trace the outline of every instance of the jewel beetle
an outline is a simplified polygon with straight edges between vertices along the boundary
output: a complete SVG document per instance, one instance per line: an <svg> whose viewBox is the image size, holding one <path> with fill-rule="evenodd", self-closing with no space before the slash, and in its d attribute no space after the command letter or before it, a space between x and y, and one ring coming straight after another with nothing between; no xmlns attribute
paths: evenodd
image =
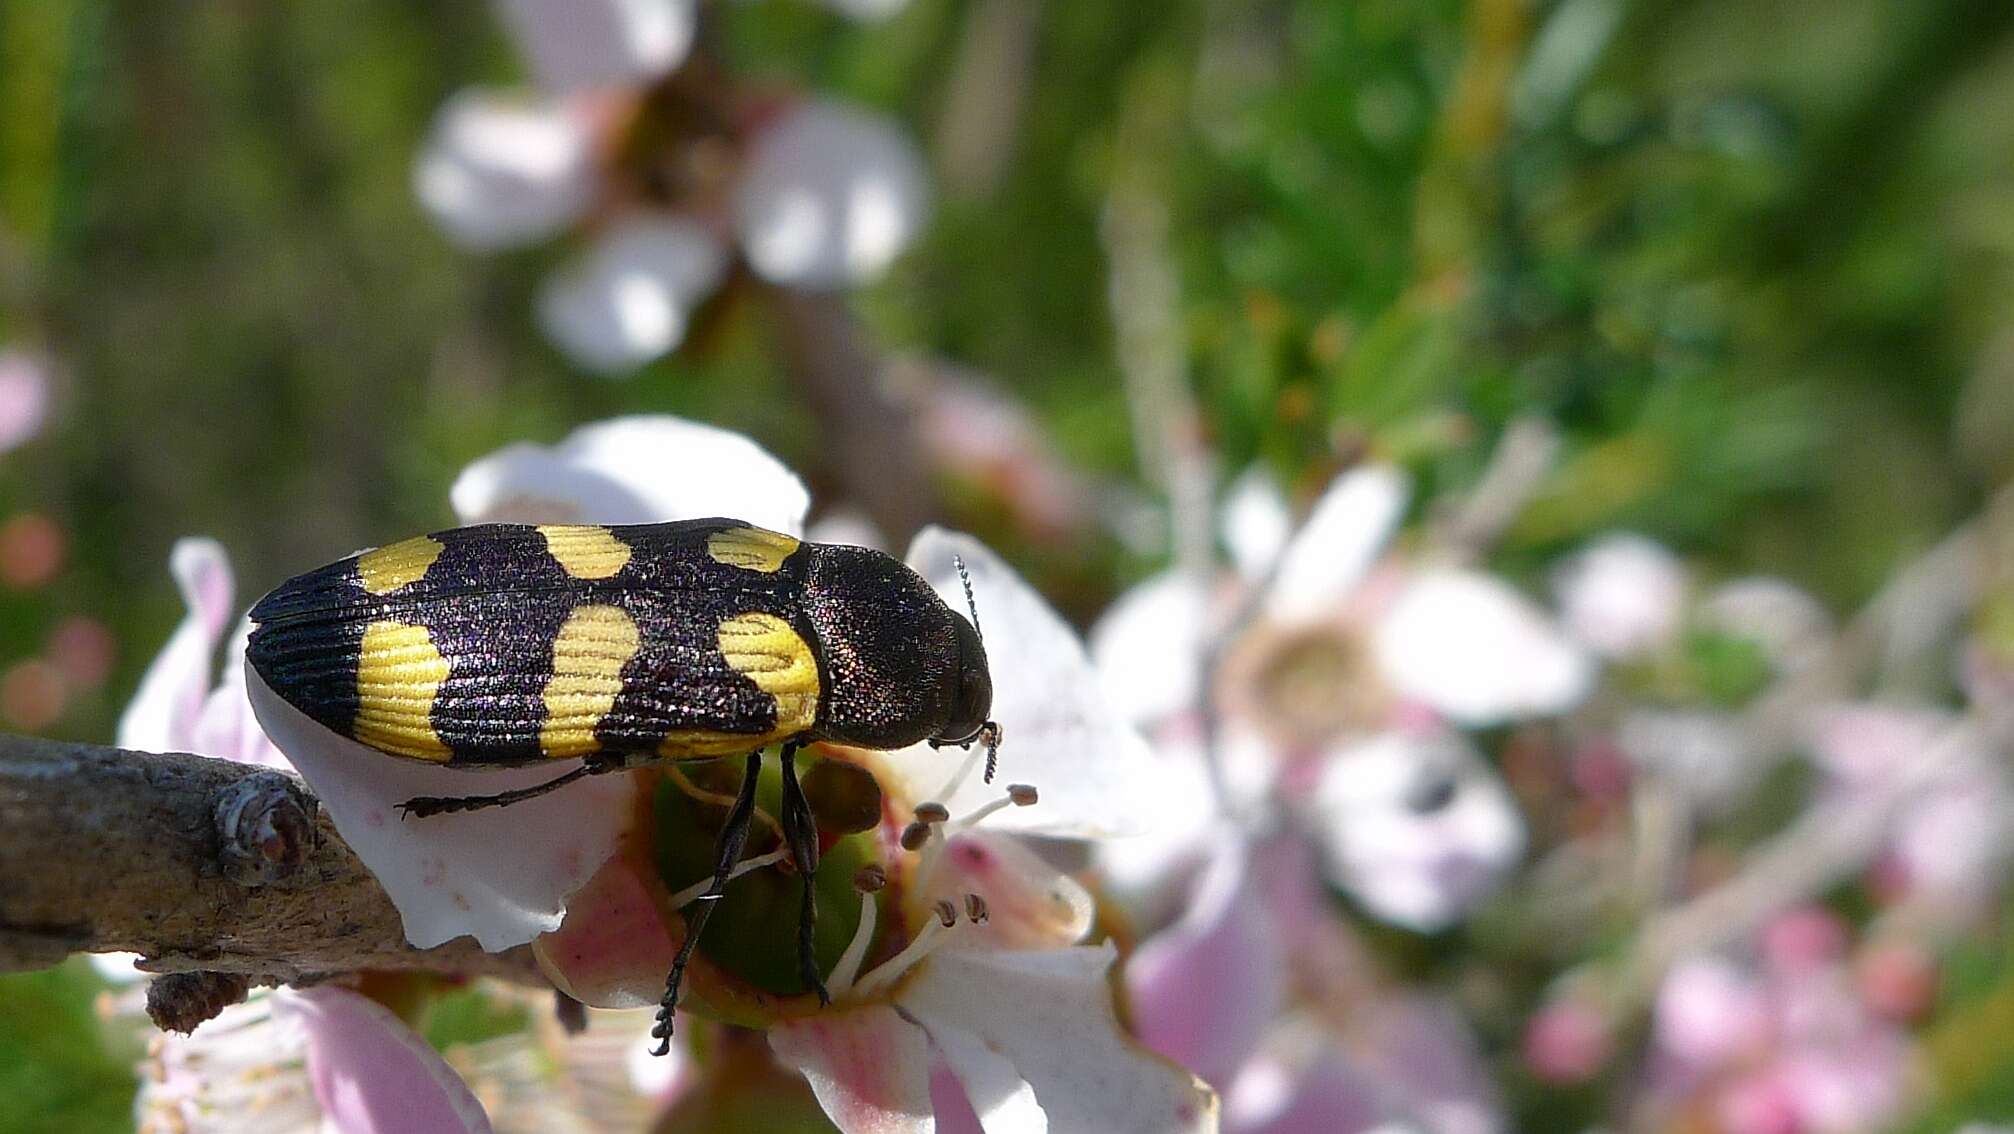
<svg viewBox="0 0 2014 1134"><path fill-rule="evenodd" d="M742 784L717 842L714 878L705 896L687 909L687 932L668 975L655 1033L665 1048L683 971L747 838L764 748L780 745L784 790L780 820L793 862L804 881L797 950L804 984L828 999L811 951L818 841L815 821L797 778L794 759L802 745L821 740L884 751L919 743L986 747L989 781L1001 733L990 717L992 685L978 624L948 607L921 575L872 548L806 542L725 517L632 526L487 524L441 531L366 551L288 580L254 605L246 659L274 693L320 724L390 757L469 769L512 767L577 758L583 763L546 783L501 794L411 798L400 807L411 818L517 803L588 775L670 761L744 756Z"/></svg>

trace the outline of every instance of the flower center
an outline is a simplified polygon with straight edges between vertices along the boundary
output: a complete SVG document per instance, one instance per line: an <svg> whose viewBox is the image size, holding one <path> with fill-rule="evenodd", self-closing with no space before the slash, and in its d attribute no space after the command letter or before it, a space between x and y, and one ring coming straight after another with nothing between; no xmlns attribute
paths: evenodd
<svg viewBox="0 0 2014 1134"><path fill-rule="evenodd" d="M1338 627L1322 627L1293 632L1273 640L1258 658L1251 675L1251 694L1258 726L1283 747L1297 749L1320 747L1349 730L1375 727L1390 705L1390 693L1372 664L1361 638Z"/></svg>

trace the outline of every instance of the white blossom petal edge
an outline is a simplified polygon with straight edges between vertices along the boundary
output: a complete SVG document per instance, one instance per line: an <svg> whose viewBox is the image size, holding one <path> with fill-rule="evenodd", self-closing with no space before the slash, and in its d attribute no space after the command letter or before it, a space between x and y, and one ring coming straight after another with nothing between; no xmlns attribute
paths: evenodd
<svg viewBox="0 0 2014 1134"><path fill-rule="evenodd" d="M473 462L457 478L450 494L453 508L463 524L504 520L539 523L632 524L726 516L790 535L802 532L810 494L794 473L749 438L734 432L662 414L616 418L580 427L555 447L517 442Z"/></svg>
<svg viewBox="0 0 2014 1134"><path fill-rule="evenodd" d="M1389 465L1367 465L1347 471L1333 480L1283 552L1266 605L1275 617L1292 620L1318 615L1335 605L1357 585L1390 538L1404 512L1409 490L1404 474Z"/></svg>
<svg viewBox="0 0 2014 1134"><path fill-rule="evenodd" d="M1156 819L1145 805L1157 769L1143 738L1110 704L1075 632L1011 567L973 537L932 527L920 532L909 549L906 562L926 578L951 609L967 615L966 596L952 559L962 557L971 579L994 688L993 717L1003 728L999 776L1007 783L1031 783L1041 791L1040 806L1010 809L988 820L989 828L1073 838L1105 838L1148 831ZM944 794L966 756L955 748L931 749L926 743L881 757L882 766L892 777L891 790L910 801L937 800L955 815L970 812L998 797L1000 787L986 785L978 774L965 775L947 799Z"/></svg>
<svg viewBox="0 0 2014 1134"><path fill-rule="evenodd" d="M396 804L413 797L488 794L534 785L572 768L572 762L476 774L390 757L333 732L285 702L247 665L247 688L260 724L306 779L346 841L377 878L401 913L408 942L425 949L467 934L492 953L525 943L560 926L567 897L587 881L615 850L635 789L632 776L601 775L507 808L402 820Z"/></svg>

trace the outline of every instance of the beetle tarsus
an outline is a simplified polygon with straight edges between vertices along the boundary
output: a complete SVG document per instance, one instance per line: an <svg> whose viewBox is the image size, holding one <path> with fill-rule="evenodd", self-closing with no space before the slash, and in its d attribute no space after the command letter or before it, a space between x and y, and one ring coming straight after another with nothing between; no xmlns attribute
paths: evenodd
<svg viewBox="0 0 2014 1134"><path fill-rule="evenodd" d="M818 969L814 948L814 933L816 921L815 878L819 857L819 844L815 818L798 780L794 763L798 745L785 744L782 753L783 790L782 803L782 824L787 845L803 886L798 933L798 958L801 984L818 995L821 1005L830 1005L830 997Z"/></svg>
<svg viewBox="0 0 2014 1134"><path fill-rule="evenodd" d="M732 871L741 856L753 815L756 790L760 778L761 752L757 751L748 755L741 787L719 836L714 877L707 891L686 907L686 933L670 969L651 1034L661 1042L652 1053L660 1056L668 1054L673 1025L673 1015L685 969L699 941L705 925L723 893Z"/></svg>
<svg viewBox="0 0 2014 1134"><path fill-rule="evenodd" d="M585 764L545 783L492 795L457 797L414 797L397 804L402 819L468 811L491 807L503 807L539 796L584 777L607 769L602 765Z"/></svg>

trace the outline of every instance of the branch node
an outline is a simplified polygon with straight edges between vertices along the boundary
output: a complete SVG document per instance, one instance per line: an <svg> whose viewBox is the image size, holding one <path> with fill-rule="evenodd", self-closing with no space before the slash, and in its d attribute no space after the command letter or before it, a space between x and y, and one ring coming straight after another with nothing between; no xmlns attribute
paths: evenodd
<svg viewBox="0 0 2014 1134"><path fill-rule="evenodd" d="M262 770L227 784L216 793L213 815L219 839L218 857L224 876L246 887L262 886L290 876L305 862L315 843L315 816L318 805L291 777L273 770Z"/></svg>
<svg viewBox="0 0 2014 1134"><path fill-rule="evenodd" d="M244 1001L250 989L250 980L241 974L206 971L164 974L151 982L147 989L146 1012L160 1029L187 1034L228 1007Z"/></svg>

